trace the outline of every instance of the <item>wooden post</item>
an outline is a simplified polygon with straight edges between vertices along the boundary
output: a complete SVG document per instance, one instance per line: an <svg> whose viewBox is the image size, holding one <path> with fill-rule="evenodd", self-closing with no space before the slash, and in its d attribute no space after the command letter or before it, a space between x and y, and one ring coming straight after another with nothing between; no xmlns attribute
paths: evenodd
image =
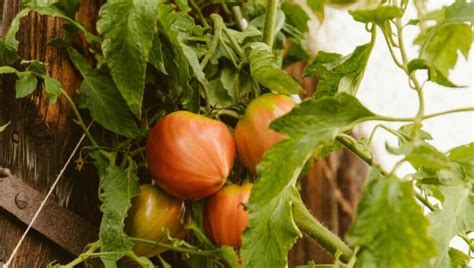
<svg viewBox="0 0 474 268"><path fill-rule="evenodd" d="M69 111L65 98L60 98L57 105L49 105L46 96L39 90L29 97L19 100L15 99L15 76L5 75L0 78L0 123L12 122L0 136L0 166L8 168L25 182L39 191L46 193L80 137L80 132L68 115ZM22 59L37 59L48 64L48 71L51 76L59 80L66 91L74 97L81 80L68 59L64 49L51 47L46 44L51 40L62 37L64 20L39 15L32 12L21 20L21 26L17 37L20 42L19 53ZM54 192L53 200L93 223L97 223L99 216L97 205L97 179L88 172L74 172L74 163L61 180ZM63 262L68 261L72 256L37 233L31 231L13 260L11 267L44 267L50 262L56 260ZM0 261L6 262L26 227L4 211L0 211ZM11 21L20 9L20 0L0 0L0 6L2 17L0 28L0 36L4 35ZM90 26L96 16L89 16L98 10L96 1L87 0L82 2L81 10L78 15L86 26ZM15 67L22 68L18 63Z"/></svg>

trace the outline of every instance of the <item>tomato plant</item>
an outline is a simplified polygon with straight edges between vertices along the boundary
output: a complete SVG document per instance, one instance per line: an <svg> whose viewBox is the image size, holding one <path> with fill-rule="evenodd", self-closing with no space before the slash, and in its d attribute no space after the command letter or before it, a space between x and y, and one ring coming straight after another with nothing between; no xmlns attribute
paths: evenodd
<svg viewBox="0 0 474 268"><path fill-rule="evenodd" d="M265 152L277 142L285 138L285 136L273 130L269 127L270 123L279 117L289 112L295 106L295 102L290 97L283 95L278 95L269 93L261 96L252 101L247 108L244 115L237 124L235 131L235 138L240 159L245 166L255 174L257 165L259 164Z"/></svg>
<svg viewBox="0 0 474 268"><path fill-rule="evenodd" d="M24 98L33 93L39 83L52 106L59 98L67 102L87 141L81 151L81 163L92 163L100 180L99 196L102 215L98 240L65 267L71 267L99 256L105 267L114 267L121 258L129 258L143 267L170 266L159 253L164 249L174 251L189 267L288 267L287 253L300 236L306 235L319 244L333 257L335 267L465 267L472 256L474 221L474 142L442 152L430 143L431 135L423 128L426 120L449 114L474 111L470 106L427 114L425 92L430 83L449 88L461 87L452 81L451 71L462 58L467 58L472 44L473 2L457 0L436 10L427 10L424 1L409 0L365 1L320 0L296 1L203 1L109 0L100 2L99 20L85 27L76 14L84 1L44 1L24 0L22 8L0 40L0 73L16 77L16 98ZM323 225L308 211L299 194L298 181L304 168L316 158L322 158L342 146L368 164L371 169L349 231L342 239ZM16 37L21 19L31 12L60 18L65 21L64 36L50 43L66 54L83 79L77 101L64 90L62 84L48 73L47 64L31 58L20 61ZM375 45L385 46L387 63L395 65L406 78L397 88L416 92L417 112L410 117L396 117L368 109L357 97ZM347 55L323 51L311 55L308 23L315 18L324 20L324 10L333 3L359 2L348 13L366 32L367 42L356 47ZM392 169L383 168L372 152L371 142L379 129L384 129L398 140L397 146L387 145L386 150L401 159ZM282 68L295 62L305 63L304 76L318 81L313 94L306 94L298 81ZM364 122L377 122L368 139L351 137L352 130ZM182 222L171 223L182 213L183 205L176 197L186 200L185 205L191 213L184 226L191 234L186 240L181 232ZM457 250L450 242L457 237L464 241L470 252ZM249 184L223 186L229 176L235 182L252 181L252 192ZM396 172L403 163L414 168L402 177ZM155 180L166 194L154 186L139 186L139 176L147 184ZM298 105L288 97L295 94L306 97ZM419 48L418 54L408 53L409 43ZM385 122L399 122L399 129L390 128ZM407 42L407 29L418 36ZM411 4L415 5L416 15L407 11ZM208 201L200 200L213 194Z"/></svg>
<svg viewBox="0 0 474 268"><path fill-rule="evenodd" d="M146 147L146 153L149 169L154 178L161 187L171 194L179 198L190 200L199 199L209 196L219 190L225 182L233 165L235 154L235 143L232 135L224 123L199 115L184 111L178 111L165 116L151 129L148 135Z"/></svg>
<svg viewBox="0 0 474 268"><path fill-rule="evenodd" d="M148 184L144 184L139 187L140 193L132 199L132 205L128 212L128 215L125 221L125 229L128 235L135 238L161 242L166 244L168 235L175 238L181 239L185 237L187 232L184 228L186 221L186 214L184 202L165 193L156 186ZM138 256L152 257L168 250L157 245L153 245L135 240L133 250Z"/></svg>
<svg viewBox="0 0 474 268"><path fill-rule="evenodd" d="M233 184L224 186L222 189L213 195L206 201L206 205L204 213L204 224L206 232L217 245L227 245L235 247L240 247L242 244L242 236L244 231L248 224L248 214L244 207L250 196L252 184L246 183L241 186Z"/></svg>

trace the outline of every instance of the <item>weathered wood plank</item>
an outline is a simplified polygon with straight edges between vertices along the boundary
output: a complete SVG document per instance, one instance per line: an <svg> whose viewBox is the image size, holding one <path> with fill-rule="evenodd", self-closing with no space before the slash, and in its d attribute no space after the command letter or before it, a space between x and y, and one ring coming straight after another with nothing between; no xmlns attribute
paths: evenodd
<svg viewBox="0 0 474 268"><path fill-rule="evenodd" d="M80 133L68 115L69 110L65 98L60 98L57 105L49 105L46 96L39 90L26 99L15 100L14 77L10 76L5 76L0 79L0 122L11 122L10 126L0 135L0 165L11 169L13 173L22 178L25 183L44 193L47 191L79 138ZM67 58L64 49L47 46L49 40L62 37L64 24L62 20L31 13L22 20L20 30L17 36L20 42L19 52L23 59L38 59L47 63L50 75L60 81L67 92L73 96L80 83L80 78L76 73L71 63ZM73 172L74 164L61 180L54 192L53 200L64 206L73 210L81 216L92 222L96 222L98 217L97 206L97 179L86 172L81 173ZM72 257L39 234L32 232L27 238L18 252L11 267L43 267L53 260L65 261ZM6 260L10 255L26 226L15 220L4 212L0 210L0 259ZM3 34L19 9L20 0L2 0L1 5L2 21L0 29ZM92 0L83 1L80 16L84 19L86 26L96 18L97 4ZM71 195L73 189L82 193Z"/></svg>

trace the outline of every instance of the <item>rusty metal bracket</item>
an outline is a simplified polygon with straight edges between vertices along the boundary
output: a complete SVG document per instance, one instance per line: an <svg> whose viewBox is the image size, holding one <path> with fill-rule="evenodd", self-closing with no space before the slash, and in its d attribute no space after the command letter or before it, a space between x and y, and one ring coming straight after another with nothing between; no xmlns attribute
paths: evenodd
<svg viewBox="0 0 474 268"><path fill-rule="evenodd" d="M77 256L81 253L87 244L97 240L98 234L97 228L86 221L74 213L60 206L55 201L48 201L32 226L32 228L46 237L69 252ZM5 210L27 225L30 223L45 196L32 187L27 185L20 179L12 175L8 169L0 168L0 208Z"/></svg>

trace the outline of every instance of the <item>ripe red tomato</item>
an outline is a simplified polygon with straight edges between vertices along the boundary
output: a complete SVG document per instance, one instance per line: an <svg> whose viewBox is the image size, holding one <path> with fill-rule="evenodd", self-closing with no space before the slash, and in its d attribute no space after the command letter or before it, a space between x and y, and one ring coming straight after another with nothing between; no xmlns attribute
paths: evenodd
<svg viewBox="0 0 474 268"><path fill-rule="evenodd" d="M168 241L165 229L168 229L170 236L176 238L182 239L186 236L187 232L184 228L186 221L186 216L184 202L169 195L154 185L140 185L140 193L132 199L132 206L129 210L125 223L125 230L129 236L166 243ZM139 256L153 257L167 250L152 244L140 242L135 242L133 251Z"/></svg>
<svg viewBox="0 0 474 268"><path fill-rule="evenodd" d="M218 191L225 182L232 167L235 155L235 143L232 135L226 125L219 121L185 111L178 111L165 116L153 127L148 136L146 147L146 152L149 169L157 183L170 194L182 199L189 200L201 199Z"/></svg>
<svg viewBox="0 0 474 268"><path fill-rule="evenodd" d="M252 185L251 183L247 183L241 186L234 184L224 186L220 191L213 195L207 200L204 215L204 226L209 237L218 245L227 245L235 247L240 247L242 244L242 235L248 224L248 212L244 208L244 204L248 202L250 195Z"/></svg>
<svg viewBox="0 0 474 268"><path fill-rule="evenodd" d="M248 169L254 173L256 172L256 167L260 162L265 152L275 143L287 137L269 128L269 124L275 119L289 112L296 104L290 97L284 95L268 94L264 94L251 102L248 107L244 115L239 121L236 127L235 133L235 137L239 156L242 162Z"/></svg>

